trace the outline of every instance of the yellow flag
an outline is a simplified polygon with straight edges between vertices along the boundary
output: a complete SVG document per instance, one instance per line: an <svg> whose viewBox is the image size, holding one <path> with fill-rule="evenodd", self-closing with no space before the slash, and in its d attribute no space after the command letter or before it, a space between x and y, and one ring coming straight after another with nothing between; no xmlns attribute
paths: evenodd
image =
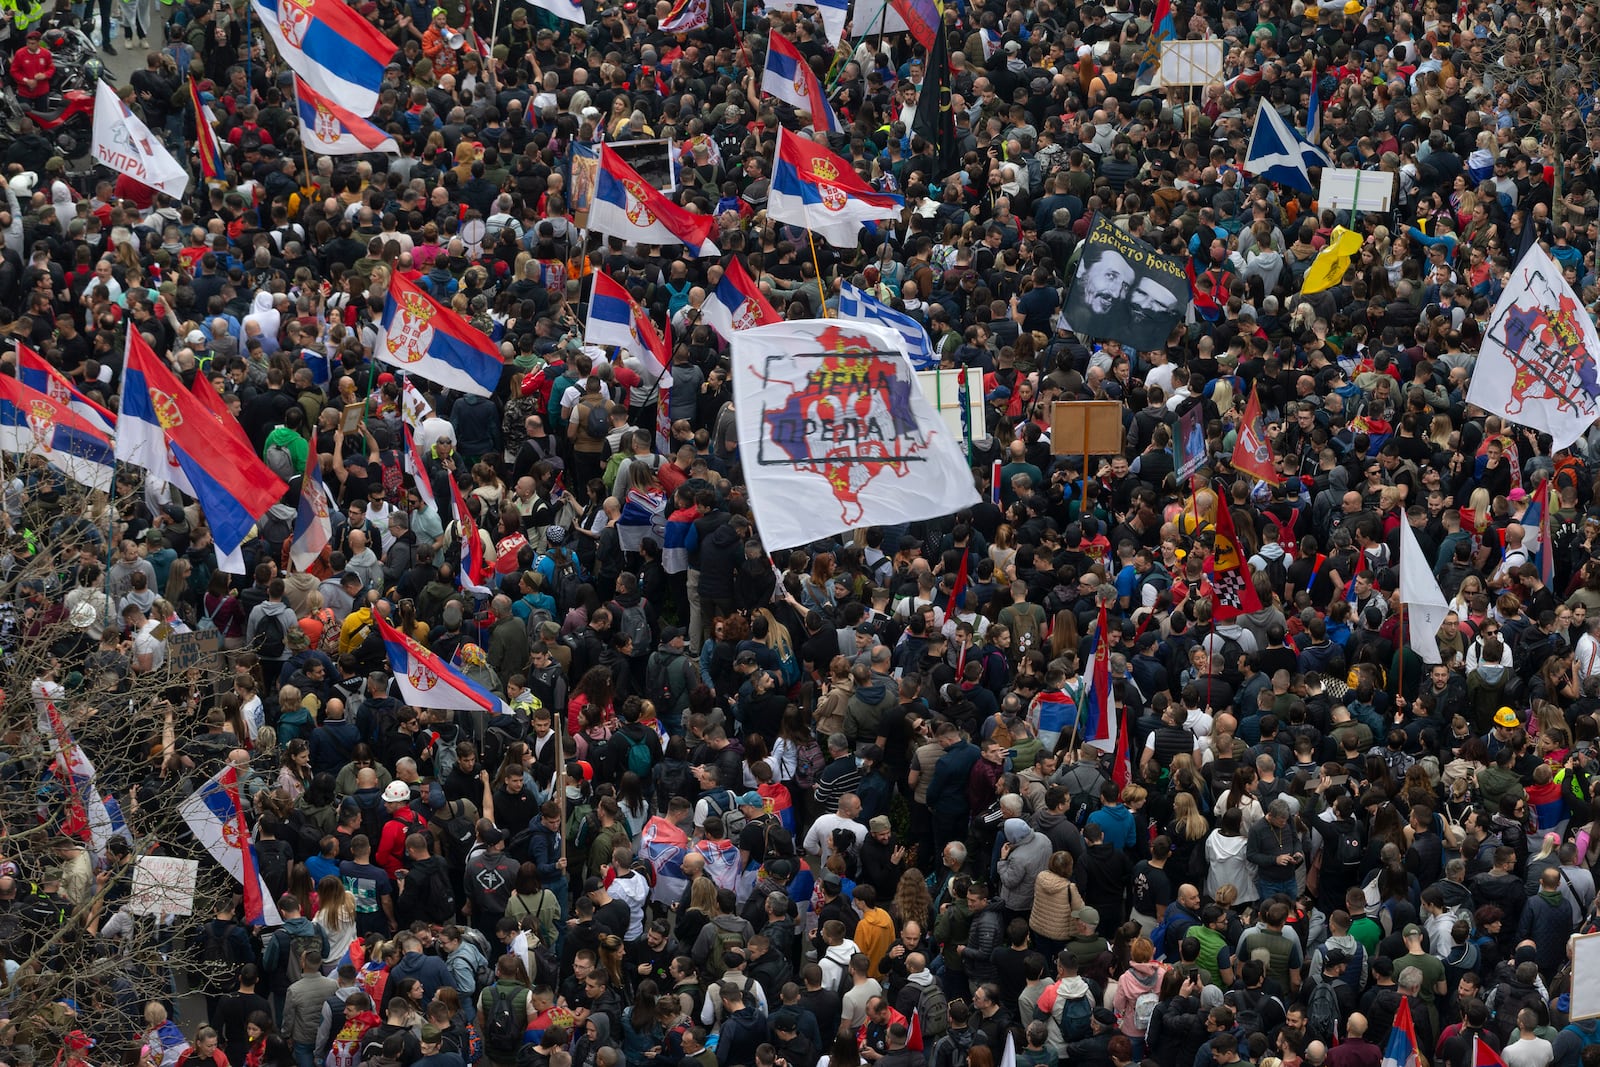
<svg viewBox="0 0 1600 1067"><path fill-rule="evenodd" d="M1323 291L1340 283L1353 257L1363 247L1364 239L1360 233L1336 226L1333 230L1326 246L1319 253L1305 274L1301 289L1303 293L1309 294Z"/></svg>

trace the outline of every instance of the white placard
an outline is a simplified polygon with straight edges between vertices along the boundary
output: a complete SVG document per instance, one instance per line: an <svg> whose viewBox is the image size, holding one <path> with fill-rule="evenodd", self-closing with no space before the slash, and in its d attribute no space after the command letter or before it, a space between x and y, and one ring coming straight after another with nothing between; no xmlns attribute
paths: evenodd
<svg viewBox="0 0 1600 1067"><path fill-rule="evenodd" d="M1198 40L1166 41L1161 43L1161 59L1159 82L1161 86L1207 85L1224 81L1224 52L1221 40Z"/></svg>
<svg viewBox="0 0 1600 1067"><path fill-rule="evenodd" d="M130 898L126 906L131 913L154 916L192 915L198 865L196 860L166 857L143 856L136 861Z"/></svg>
<svg viewBox="0 0 1600 1067"><path fill-rule="evenodd" d="M1393 174L1353 169L1322 168L1318 206L1323 209L1386 212L1390 209L1393 186Z"/></svg>
<svg viewBox="0 0 1600 1067"><path fill-rule="evenodd" d="M960 387L961 370L957 369L918 371L916 375L924 396L935 408L955 439L966 447L961 420ZM971 379L967 405L974 439L981 438L986 435L981 371L974 370Z"/></svg>
<svg viewBox="0 0 1600 1067"><path fill-rule="evenodd" d="M1572 961L1572 980L1570 988L1569 1018L1574 1021L1600 1017L1600 934L1588 934L1571 939Z"/></svg>

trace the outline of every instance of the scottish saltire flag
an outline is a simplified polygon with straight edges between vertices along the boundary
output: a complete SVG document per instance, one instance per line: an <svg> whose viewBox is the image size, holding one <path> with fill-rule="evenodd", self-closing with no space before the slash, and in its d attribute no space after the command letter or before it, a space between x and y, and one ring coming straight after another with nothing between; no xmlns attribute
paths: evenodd
<svg viewBox="0 0 1600 1067"><path fill-rule="evenodd" d="M52 468L82 485L110 492L115 468L115 455L110 439L63 403L8 376L0 375L0 450L27 455L42 455Z"/></svg>
<svg viewBox="0 0 1600 1067"><path fill-rule="evenodd" d="M675 203L646 181L610 145L601 145L593 199L588 214L588 224L595 232L619 237L634 244L683 245L694 257L717 256L721 253L711 238L718 228L715 217L699 215Z"/></svg>
<svg viewBox="0 0 1600 1067"><path fill-rule="evenodd" d="M904 210L903 196L874 191L845 160L813 141L780 127L774 170L768 198L769 219L809 229L838 247L857 247L861 224L879 220L898 222Z"/></svg>
<svg viewBox="0 0 1600 1067"><path fill-rule="evenodd" d="M1152 28L1146 49L1142 56L1135 77L1134 95L1140 95L1160 88L1161 44L1166 41L1174 40L1176 36L1171 0L1158 0L1152 21Z"/></svg>
<svg viewBox="0 0 1600 1067"><path fill-rule="evenodd" d="M194 392L185 388L134 329L127 334L122 402L115 444L115 457L175 485L199 501L220 552L231 555L245 541L259 517L281 498L288 488L251 449L238 422L230 417L204 376L197 379Z"/></svg>
<svg viewBox="0 0 1600 1067"><path fill-rule="evenodd" d="M300 76L295 75L296 106L302 143L311 151L327 155L344 155L374 153L399 153L395 139L366 118L351 111L334 100L318 92Z"/></svg>
<svg viewBox="0 0 1600 1067"><path fill-rule="evenodd" d="M770 37L761 86L762 91L809 114L814 128L826 132L841 132L842 125L827 100L823 84L799 50L781 34L774 32Z"/></svg>
<svg viewBox="0 0 1600 1067"><path fill-rule="evenodd" d="M509 713L509 706L492 692L466 677L436 655L396 629L385 618L377 617L377 626L384 643L392 674L406 705L464 711L481 711L498 714Z"/></svg>
<svg viewBox="0 0 1600 1067"><path fill-rule="evenodd" d="M50 750L58 775L72 802L72 816L67 822L84 827L91 851L97 860L104 861L108 844L113 837L122 837L131 845L133 839L116 798L103 798L96 783L96 769L74 738L53 700L35 684L36 728Z"/></svg>
<svg viewBox="0 0 1600 1067"><path fill-rule="evenodd" d="M359 116L369 116L376 110L386 66L396 53L394 42L342 0L250 0L253 9L286 64L323 97L339 101L342 107Z"/></svg>
<svg viewBox="0 0 1600 1067"><path fill-rule="evenodd" d="M413 477L418 495L426 506L438 513L438 506L430 479L409 425L402 426L406 449L403 458L405 472Z"/></svg>
<svg viewBox="0 0 1600 1067"><path fill-rule="evenodd" d="M893 329L904 338L906 352L914 367L919 370L937 368L938 362L930 337L917 320L890 307L845 281L840 288L838 310L840 317L881 324Z"/></svg>
<svg viewBox="0 0 1600 1067"><path fill-rule="evenodd" d="M108 435L114 431L117 417L106 408L85 396L66 376L30 347L17 342L17 379L29 388L42 393L67 406L97 430Z"/></svg>
<svg viewBox="0 0 1600 1067"><path fill-rule="evenodd" d="M663 33L686 33L708 25L710 16L709 0L676 0L668 16L660 21L659 28Z"/></svg>
<svg viewBox="0 0 1600 1067"><path fill-rule="evenodd" d="M242 885L244 917L250 926L279 926L282 921L275 902L260 875L259 866L245 814L245 805L236 768L231 763L180 803L179 811L197 842Z"/></svg>
<svg viewBox="0 0 1600 1067"><path fill-rule="evenodd" d="M1381 1067L1418 1067L1419 1061L1416 1037L1412 1015L1407 998L1401 996L1381 1062Z"/></svg>
<svg viewBox="0 0 1600 1067"><path fill-rule="evenodd" d="M643 307L636 302L627 289L608 274L597 272L593 276L594 282L585 330L585 340L592 344L621 347L637 356L643 364L643 376L654 382L671 362L671 355L667 344Z"/></svg>
<svg viewBox="0 0 1600 1067"><path fill-rule="evenodd" d="M731 342L735 331L778 322L783 319L765 297L738 257L733 257L729 261L719 282L707 296L701 307L702 316L724 340Z"/></svg>
<svg viewBox="0 0 1600 1067"><path fill-rule="evenodd" d="M306 468L302 480L295 527L290 548L290 559L295 569L303 572L308 570L332 539L332 524L328 497L325 491L318 451L318 435L314 429L309 447Z"/></svg>
<svg viewBox="0 0 1600 1067"><path fill-rule="evenodd" d="M190 102L195 114L196 146L201 172L205 179L216 179L222 177L223 169L221 144L216 134L213 115L200 96L196 80L191 76L189 80L189 90Z"/></svg>
<svg viewBox="0 0 1600 1067"><path fill-rule="evenodd" d="M382 321L383 331L373 350L378 360L452 389L483 396L493 395L505 368L496 345L465 320L397 272L391 275Z"/></svg>
<svg viewBox="0 0 1600 1067"><path fill-rule="evenodd" d="M1263 101L1258 107L1244 166L1247 172L1265 180L1314 194L1315 189L1308 173L1308 167L1330 167L1331 162L1323 151L1308 143L1286 123L1269 102Z"/></svg>

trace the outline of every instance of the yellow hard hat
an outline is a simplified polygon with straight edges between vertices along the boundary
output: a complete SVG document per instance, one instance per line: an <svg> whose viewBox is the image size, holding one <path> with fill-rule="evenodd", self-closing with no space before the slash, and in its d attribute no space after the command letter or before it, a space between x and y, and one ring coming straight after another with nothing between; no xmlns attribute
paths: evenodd
<svg viewBox="0 0 1600 1067"><path fill-rule="evenodd" d="M1520 724L1517 714L1509 707L1501 707L1496 713L1493 719L1495 725L1506 728L1517 728Z"/></svg>

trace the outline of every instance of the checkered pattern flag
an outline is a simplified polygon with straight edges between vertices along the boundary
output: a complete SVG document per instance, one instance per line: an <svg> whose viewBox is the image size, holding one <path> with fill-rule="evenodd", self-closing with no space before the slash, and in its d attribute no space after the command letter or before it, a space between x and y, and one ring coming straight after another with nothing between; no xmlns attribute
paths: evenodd
<svg viewBox="0 0 1600 1067"><path fill-rule="evenodd" d="M1244 579L1238 570L1230 570L1214 575L1213 584L1219 606L1230 608L1236 612L1244 612L1242 599Z"/></svg>

